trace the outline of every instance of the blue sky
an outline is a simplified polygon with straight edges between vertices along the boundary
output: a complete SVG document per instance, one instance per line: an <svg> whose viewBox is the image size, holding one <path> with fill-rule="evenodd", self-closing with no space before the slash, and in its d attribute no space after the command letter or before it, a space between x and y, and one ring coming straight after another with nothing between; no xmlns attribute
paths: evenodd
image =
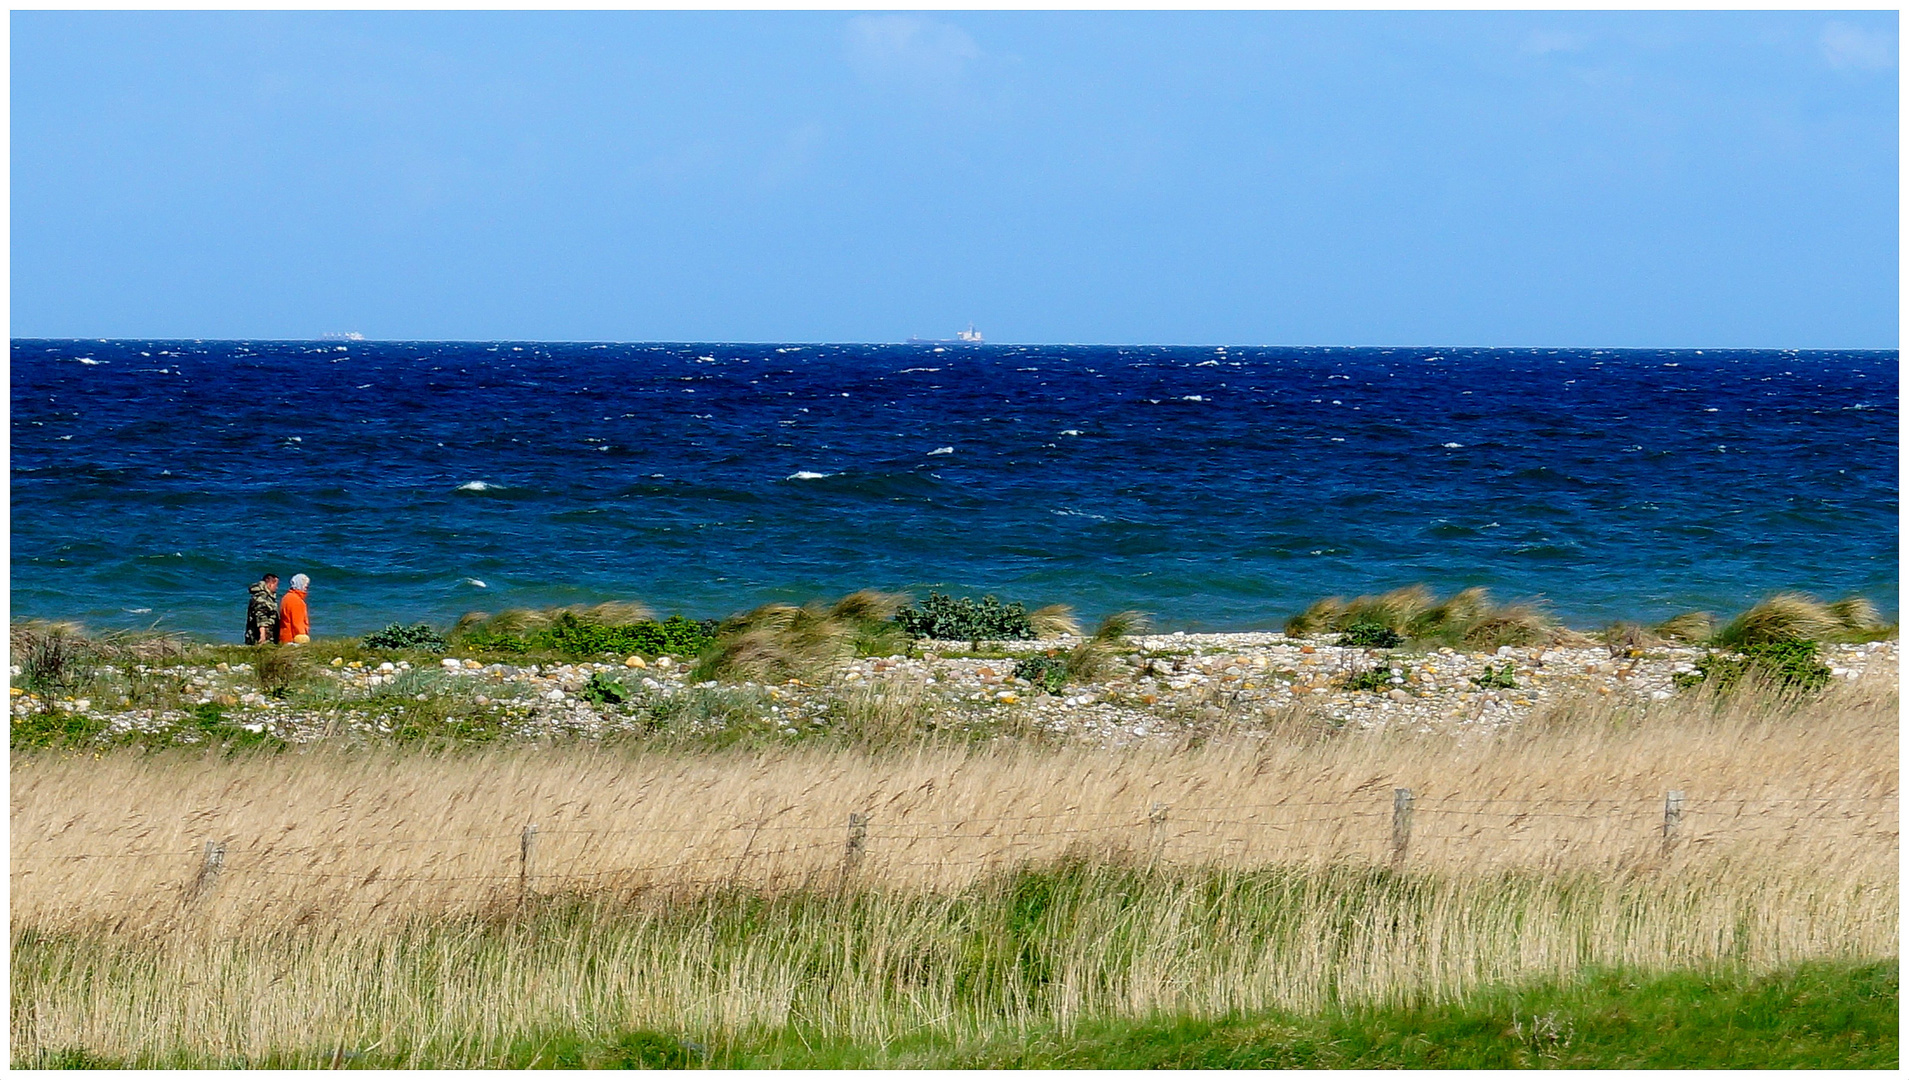
<svg viewBox="0 0 1909 1080"><path fill-rule="evenodd" d="M1898 330L1898 70L1896 13L12 13L11 18L12 335L287 338L357 330L374 339L877 341L948 335L972 321L993 341L1050 342L1895 348Z"/></svg>

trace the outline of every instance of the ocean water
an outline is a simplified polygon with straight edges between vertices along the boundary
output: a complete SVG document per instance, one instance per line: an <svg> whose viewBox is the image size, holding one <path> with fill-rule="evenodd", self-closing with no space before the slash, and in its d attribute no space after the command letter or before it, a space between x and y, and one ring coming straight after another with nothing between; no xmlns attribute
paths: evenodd
<svg viewBox="0 0 1909 1080"><path fill-rule="evenodd" d="M1535 599L1578 626L1701 608L1728 614L1779 588L1868 596L1891 614L1897 609L1898 366L1895 352L1208 348L962 345L751 345L13 340L12 346L11 597L13 616L74 617L100 627L153 625L237 640L249 583L265 570L311 574L314 630L341 634L512 606L631 598L697 617L874 587L1070 603L1086 617L1138 607L1167 629L1271 629L1312 599L1425 582L1442 591L1483 584L1503 599Z"/></svg>

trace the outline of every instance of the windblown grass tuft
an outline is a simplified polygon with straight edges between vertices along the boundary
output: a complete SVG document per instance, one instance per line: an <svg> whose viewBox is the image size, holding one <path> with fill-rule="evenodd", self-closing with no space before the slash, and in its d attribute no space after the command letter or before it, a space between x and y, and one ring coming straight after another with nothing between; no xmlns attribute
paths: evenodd
<svg viewBox="0 0 1909 1080"><path fill-rule="evenodd" d="M714 647L699 661L693 673L697 679L745 679L774 681L818 678L855 655L904 651L909 643L905 633L890 620L907 604L907 596L863 590L844 597L829 605L817 600L804 605L771 603L724 622Z"/></svg>
<svg viewBox="0 0 1909 1080"><path fill-rule="evenodd" d="M1746 611L1713 636L1713 644L1726 647L1809 640L1818 641L1830 639L1846 628L1828 605L1805 594L1787 592L1773 595Z"/></svg>
<svg viewBox="0 0 1909 1080"><path fill-rule="evenodd" d="M1380 629L1422 643L1480 648L1557 643L1574 636L1551 617L1531 605L1496 605L1484 588L1466 588L1441 603L1430 589L1421 584L1348 601L1332 596L1316 602L1285 624L1288 635L1306 637L1367 627Z"/></svg>
<svg viewBox="0 0 1909 1080"><path fill-rule="evenodd" d="M654 620L654 612L643 603L631 601L612 601L589 605L571 605L541 609L513 608L494 614L478 611L468 613L458 620L451 635L453 641L466 638L524 637L550 626L566 615L581 623L608 626L627 625Z"/></svg>

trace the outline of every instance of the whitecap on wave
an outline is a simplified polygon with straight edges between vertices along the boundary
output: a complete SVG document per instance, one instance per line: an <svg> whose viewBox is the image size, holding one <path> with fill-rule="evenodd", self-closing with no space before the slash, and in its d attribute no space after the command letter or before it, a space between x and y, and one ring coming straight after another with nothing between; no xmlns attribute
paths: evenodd
<svg viewBox="0 0 1909 1080"><path fill-rule="evenodd" d="M479 480L474 480L458 485L457 490L464 491L483 491L492 490L494 486L486 482Z"/></svg>
<svg viewBox="0 0 1909 1080"><path fill-rule="evenodd" d="M927 452L926 456L931 456L946 455L954 453L954 448L951 446L943 446Z"/></svg>
<svg viewBox="0 0 1909 1080"><path fill-rule="evenodd" d="M1441 444L1443 448L1463 448L1465 444L1454 442L1448 442Z"/></svg>
<svg viewBox="0 0 1909 1080"><path fill-rule="evenodd" d="M1203 402L1207 400L1204 396L1195 394L1196 395L1184 395L1180 400L1192 402Z"/></svg>
<svg viewBox="0 0 1909 1080"><path fill-rule="evenodd" d="M88 357L77 358L77 362L83 365L95 366L110 362L103 361Z"/></svg>
<svg viewBox="0 0 1909 1080"><path fill-rule="evenodd" d="M801 470L786 477L787 480L810 480L826 478L835 474L805 470Z"/></svg>
<svg viewBox="0 0 1909 1080"><path fill-rule="evenodd" d="M463 583L476 588L487 588L486 583L481 580L470 577L466 577L461 579Z"/></svg>
<svg viewBox="0 0 1909 1080"><path fill-rule="evenodd" d="M1083 431L1079 429L1066 429L1059 432L1060 435L1065 436L1079 436L1083 435Z"/></svg>

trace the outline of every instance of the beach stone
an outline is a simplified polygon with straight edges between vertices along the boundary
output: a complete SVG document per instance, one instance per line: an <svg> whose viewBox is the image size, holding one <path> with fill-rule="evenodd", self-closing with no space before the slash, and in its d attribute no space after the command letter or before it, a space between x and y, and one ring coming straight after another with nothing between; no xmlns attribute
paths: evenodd
<svg viewBox="0 0 1909 1080"><path fill-rule="evenodd" d="M631 655L624 660L624 667L632 669L646 669L648 665L641 656Z"/></svg>
<svg viewBox="0 0 1909 1080"><path fill-rule="evenodd" d="M1395 688L1387 692L1387 697L1393 701L1398 702L1409 702L1413 700L1412 695L1402 689Z"/></svg>
<svg viewBox="0 0 1909 1080"><path fill-rule="evenodd" d="M462 662L453 658L444 658L441 662L441 666L448 670L458 670L462 668Z"/></svg>

